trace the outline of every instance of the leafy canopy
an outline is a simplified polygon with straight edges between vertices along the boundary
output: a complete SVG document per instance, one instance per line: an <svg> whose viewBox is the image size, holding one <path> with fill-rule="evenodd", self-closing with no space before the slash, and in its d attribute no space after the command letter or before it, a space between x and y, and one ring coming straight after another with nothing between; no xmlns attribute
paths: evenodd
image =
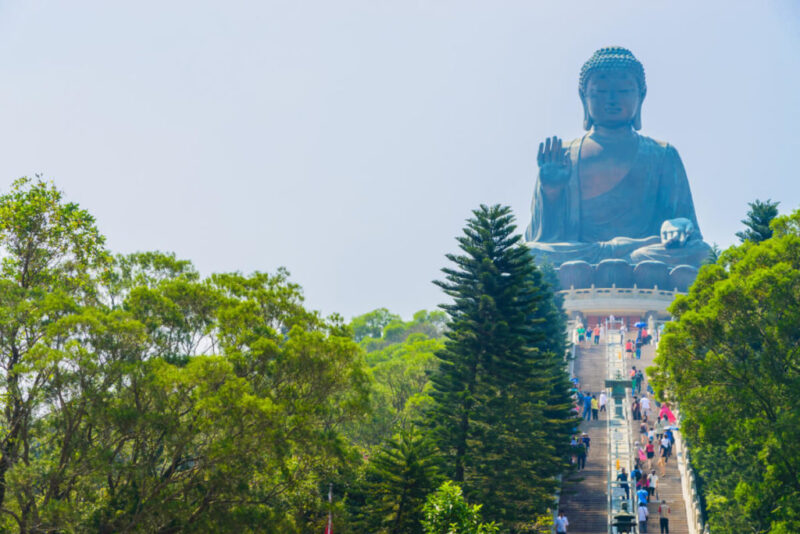
<svg viewBox="0 0 800 534"><path fill-rule="evenodd" d="M0 201L0 530L27 532L300 532L323 527L328 510L324 487L361 463L358 451L345 437L344 428L367 413L372 383L360 349L339 317L324 318L304 308L301 289L285 273L225 273L202 279L190 262L155 251L111 257L91 215L63 198L61 191L39 179L20 179Z"/></svg>
<svg viewBox="0 0 800 534"><path fill-rule="evenodd" d="M759 241L747 239L742 245L725 251L716 264L703 267L688 295L676 298L670 310L676 320L668 324L659 346L656 367L650 370L659 393L679 401L684 418L682 430L691 443L694 465L701 475L712 529L727 532L800 532L800 409L800 223L800 210L789 216L779 217L772 222L773 237Z"/></svg>
<svg viewBox="0 0 800 534"><path fill-rule="evenodd" d="M480 513L481 505L469 505L464 499L461 488L448 480L440 486L438 490L430 495L423 509L424 515L423 525L425 534L493 534L499 531L498 527L493 523L482 523Z"/></svg>

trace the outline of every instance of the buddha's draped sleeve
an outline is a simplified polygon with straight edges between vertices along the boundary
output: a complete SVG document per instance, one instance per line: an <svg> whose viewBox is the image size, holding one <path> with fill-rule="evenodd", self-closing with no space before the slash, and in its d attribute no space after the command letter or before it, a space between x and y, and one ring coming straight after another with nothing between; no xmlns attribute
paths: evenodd
<svg viewBox="0 0 800 534"><path fill-rule="evenodd" d="M677 218L687 218L693 223L696 233L695 237L702 239L702 235L699 228L688 180L683 164L677 151L673 146L666 144L659 180L658 194L656 205L660 207L660 220L659 224L665 220Z"/></svg>
<svg viewBox="0 0 800 534"><path fill-rule="evenodd" d="M525 232L526 241L555 243L560 242L574 242L579 241L580 202L579 187L577 173L577 163L580 138L572 141L568 147L572 164L571 174L568 182L555 199L546 199L538 172L534 190L531 208L531 220Z"/></svg>

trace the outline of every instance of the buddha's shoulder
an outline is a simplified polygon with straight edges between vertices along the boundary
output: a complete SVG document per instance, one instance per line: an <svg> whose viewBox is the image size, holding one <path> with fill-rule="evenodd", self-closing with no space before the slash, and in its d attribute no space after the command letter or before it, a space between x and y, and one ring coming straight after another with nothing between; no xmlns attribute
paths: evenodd
<svg viewBox="0 0 800 534"><path fill-rule="evenodd" d="M652 152L670 156L677 156L677 149L670 143L652 138L648 136L637 133L640 145L640 150L652 151ZM564 145L567 148L575 148L577 149L586 136L573 139Z"/></svg>
<svg viewBox="0 0 800 534"><path fill-rule="evenodd" d="M650 152L655 156L659 156L669 158L679 158L678 152L676 148L668 142L659 140L643 135L639 134L640 144L640 151L643 150Z"/></svg>

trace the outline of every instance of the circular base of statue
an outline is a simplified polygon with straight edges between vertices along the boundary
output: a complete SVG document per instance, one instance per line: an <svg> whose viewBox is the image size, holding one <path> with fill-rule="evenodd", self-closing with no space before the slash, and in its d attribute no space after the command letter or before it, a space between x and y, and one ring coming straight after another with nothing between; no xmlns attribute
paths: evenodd
<svg viewBox="0 0 800 534"><path fill-rule="evenodd" d="M687 292L697 275L699 269L690 265L680 265L672 267L663 262L654 260L647 260L632 264L622 259L605 259L594 265L582 260L577 260L565 262L556 268L560 290L599 288L631 288L652 289L656 288L683 293Z"/></svg>
<svg viewBox="0 0 800 534"><path fill-rule="evenodd" d="M640 316L651 315L660 320L667 320L670 315L667 309L677 294L686 293L698 274L698 268L688 265L669 266L663 262L652 260L646 260L633 265L623 260L602 260L594 266L585 261L577 260L563 263L556 271L560 285L560 293L564 299L564 308L567 315L600 316L606 315L627 316Z"/></svg>

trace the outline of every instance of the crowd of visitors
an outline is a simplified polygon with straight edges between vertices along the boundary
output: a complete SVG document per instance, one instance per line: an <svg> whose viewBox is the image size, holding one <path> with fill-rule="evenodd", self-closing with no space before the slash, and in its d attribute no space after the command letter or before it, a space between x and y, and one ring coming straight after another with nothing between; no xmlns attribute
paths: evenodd
<svg viewBox="0 0 800 534"><path fill-rule="evenodd" d="M635 489L636 517L640 532L646 533L651 512L655 515L656 505L661 533L668 533L671 509L665 500L659 500L659 482L666 474L666 466L673 453L677 420L668 403L658 402L643 370L633 365L630 370L631 390L630 414L634 431L638 431L639 439L635 444L633 469L629 474L624 466L618 466L617 484L624 491L626 500L631 499L631 489ZM578 380L573 378L575 398L575 411L585 421L597 421L601 413L610 416L607 407L609 399L605 391L594 393L581 390ZM642 323L636 323L635 334L628 335L623 321L620 332L625 352L631 360L641 360L642 347L654 340ZM605 339L606 331L604 324L599 322L593 327L586 328L580 323L573 332L573 342L580 345L589 344L598 344ZM572 437L573 456L572 460L579 470L585 469L591 440L587 432ZM568 521L561 513L556 521L556 532L566 532ZM652 503L653 509L647 506Z"/></svg>

